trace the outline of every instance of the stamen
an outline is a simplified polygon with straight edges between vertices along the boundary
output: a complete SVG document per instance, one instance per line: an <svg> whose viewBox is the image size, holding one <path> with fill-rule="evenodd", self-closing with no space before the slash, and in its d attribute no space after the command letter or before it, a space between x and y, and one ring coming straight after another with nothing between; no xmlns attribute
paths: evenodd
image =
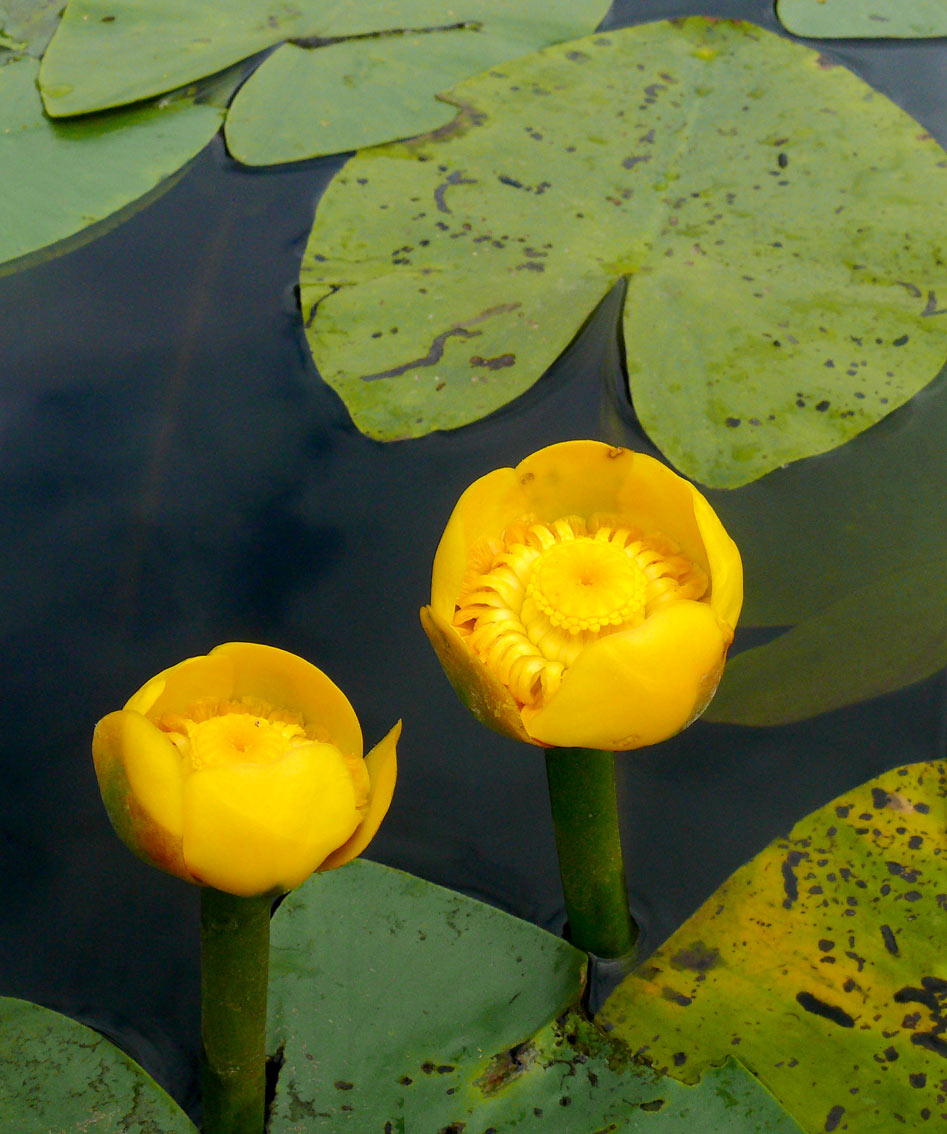
<svg viewBox="0 0 947 1134"><path fill-rule="evenodd" d="M454 625L483 662L509 689L520 705L538 706L555 694L567 669L590 643L609 634L632 628L669 600L706 598L708 579L700 567L689 561L663 533L645 534L614 516L596 515L587 520L571 515L546 524L526 515L508 527L500 540L481 541L471 552L470 563L456 603Z"/></svg>

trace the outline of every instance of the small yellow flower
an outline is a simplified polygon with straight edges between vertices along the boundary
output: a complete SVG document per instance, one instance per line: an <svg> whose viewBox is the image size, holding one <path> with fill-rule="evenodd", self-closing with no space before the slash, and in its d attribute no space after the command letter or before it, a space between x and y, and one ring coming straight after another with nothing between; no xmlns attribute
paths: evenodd
<svg viewBox="0 0 947 1134"><path fill-rule="evenodd" d="M703 496L689 483L649 456L591 441L556 444L529 456L515 468L499 469L474 482L461 496L444 532L434 562L431 605L421 610L422 623L448 676L461 698L482 722L504 734L539 745L623 750L654 744L682 730L702 712L716 691L742 603L742 567L738 549Z"/></svg>
<svg viewBox="0 0 947 1134"><path fill-rule="evenodd" d="M145 861L186 880L245 897L292 890L316 870L334 869L360 854L371 841L390 805L396 776L396 747L401 722L364 758L360 725L347 698L321 670L291 653L260 644L230 643L167 669L146 683L123 707L98 722L93 739L93 756L100 789L113 826L124 842Z"/></svg>

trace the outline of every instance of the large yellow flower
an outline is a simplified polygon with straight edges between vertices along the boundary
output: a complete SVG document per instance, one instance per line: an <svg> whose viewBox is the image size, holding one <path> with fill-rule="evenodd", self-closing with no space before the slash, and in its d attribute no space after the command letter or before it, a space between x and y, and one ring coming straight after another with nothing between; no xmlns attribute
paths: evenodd
<svg viewBox="0 0 947 1134"><path fill-rule="evenodd" d="M315 871L336 868L361 853L373 837L391 802L396 774L396 746L401 722L364 758L360 726L348 699L322 671L295 655L262 644L230 643L171 667L150 680L119 710L99 721L93 738L93 756L102 796L114 827L125 843L144 860L186 880L245 897L290 890Z"/></svg>
<svg viewBox="0 0 947 1134"><path fill-rule="evenodd" d="M689 483L649 456L591 441L556 444L529 456L515 468L499 469L474 482L460 497L443 535L434 562L431 605L421 611L423 625L454 688L478 718L501 733L540 745L624 750L654 744L680 731L701 713L715 693L742 604L742 567L738 549L703 496Z"/></svg>

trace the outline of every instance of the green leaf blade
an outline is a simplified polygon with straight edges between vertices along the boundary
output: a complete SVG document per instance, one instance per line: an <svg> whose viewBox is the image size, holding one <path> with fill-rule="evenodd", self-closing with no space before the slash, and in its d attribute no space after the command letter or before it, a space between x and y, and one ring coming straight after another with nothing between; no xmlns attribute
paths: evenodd
<svg viewBox="0 0 947 1134"><path fill-rule="evenodd" d="M135 1062L98 1033L58 1013L21 1000L0 998L0 1118L5 1129L22 1134L112 1134L117 1131L129 1134L196 1134L196 1128L178 1106Z"/></svg>
<svg viewBox="0 0 947 1134"><path fill-rule="evenodd" d="M273 1134L320 1130L463 1131L472 1134L511 1129L540 1134L567 1121L576 1130L628 1129L667 1134L796 1134L798 1128L752 1078L734 1064L706 1073L698 1087L686 1088L634 1062L627 1050L598 1031L574 1007L582 988L585 956L545 932L480 903L363 859L339 871L317 876L284 901L273 920L269 1050L282 1059L269 1128Z"/></svg>
<svg viewBox="0 0 947 1134"><path fill-rule="evenodd" d="M76 234L95 222L105 219L165 181L208 143L219 127L224 113L219 108L183 97L169 100L162 106L153 105L75 122L52 122L44 116L36 88L37 62L28 56L0 67L0 177L6 189L0 199L0 261L12 260Z"/></svg>
<svg viewBox="0 0 947 1134"><path fill-rule="evenodd" d="M515 397L535 381L615 281L626 276L625 349L632 396L641 422L675 467L704 484L732 489L791 461L827 451L854 437L914 395L940 368L947 353L947 268L940 233L947 230L947 155L913 120L842 67L828 66L816 53L747 24L696 19L635 27L566 44L491 69L448 92L463 112L452 126L407 144L361 152L336 177L320 204L301 272L301 289L313 288L320 305L303 310L315 363L371 437L393 439L466 424ZM466 339L486 293L519 312L475 357L516 359L503 375L473 372L466 341L429 355L441 336ZM409 344L402 320L378 320L412 303L423 329Z"/></svg>

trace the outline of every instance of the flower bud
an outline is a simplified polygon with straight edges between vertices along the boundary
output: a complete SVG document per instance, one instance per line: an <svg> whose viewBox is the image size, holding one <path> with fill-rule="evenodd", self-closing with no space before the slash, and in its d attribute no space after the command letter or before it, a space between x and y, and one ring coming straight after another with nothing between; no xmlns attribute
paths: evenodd
<svg viewBox="0 0 947 1134"><path fill-rule="evenodd" d="M739 552L705 498L691 484L649 456L590 440L556 444L531 455L515 468L496 469L465 490L448 522L435 557L431 604L421 611L422 623L456 692L482 722L502 733L538 745L623 750L655 744L683 729L704 710L716 690L742 604L742 567Z"/></svg>
<svg viewBox="0 0 947 1134"><path fill-rule="evenodd" d="M363 852L390 806L396 775L396 746L401 722L364 758L360 725L347 698L321 670L293 654L265 645L232 642L167 669L146 683L123 707L98 722L93 739L93 757L101 793L114 828L129 848L145 861L190 882L246 897L291 890L314 872L338 867Z"/></svg>

